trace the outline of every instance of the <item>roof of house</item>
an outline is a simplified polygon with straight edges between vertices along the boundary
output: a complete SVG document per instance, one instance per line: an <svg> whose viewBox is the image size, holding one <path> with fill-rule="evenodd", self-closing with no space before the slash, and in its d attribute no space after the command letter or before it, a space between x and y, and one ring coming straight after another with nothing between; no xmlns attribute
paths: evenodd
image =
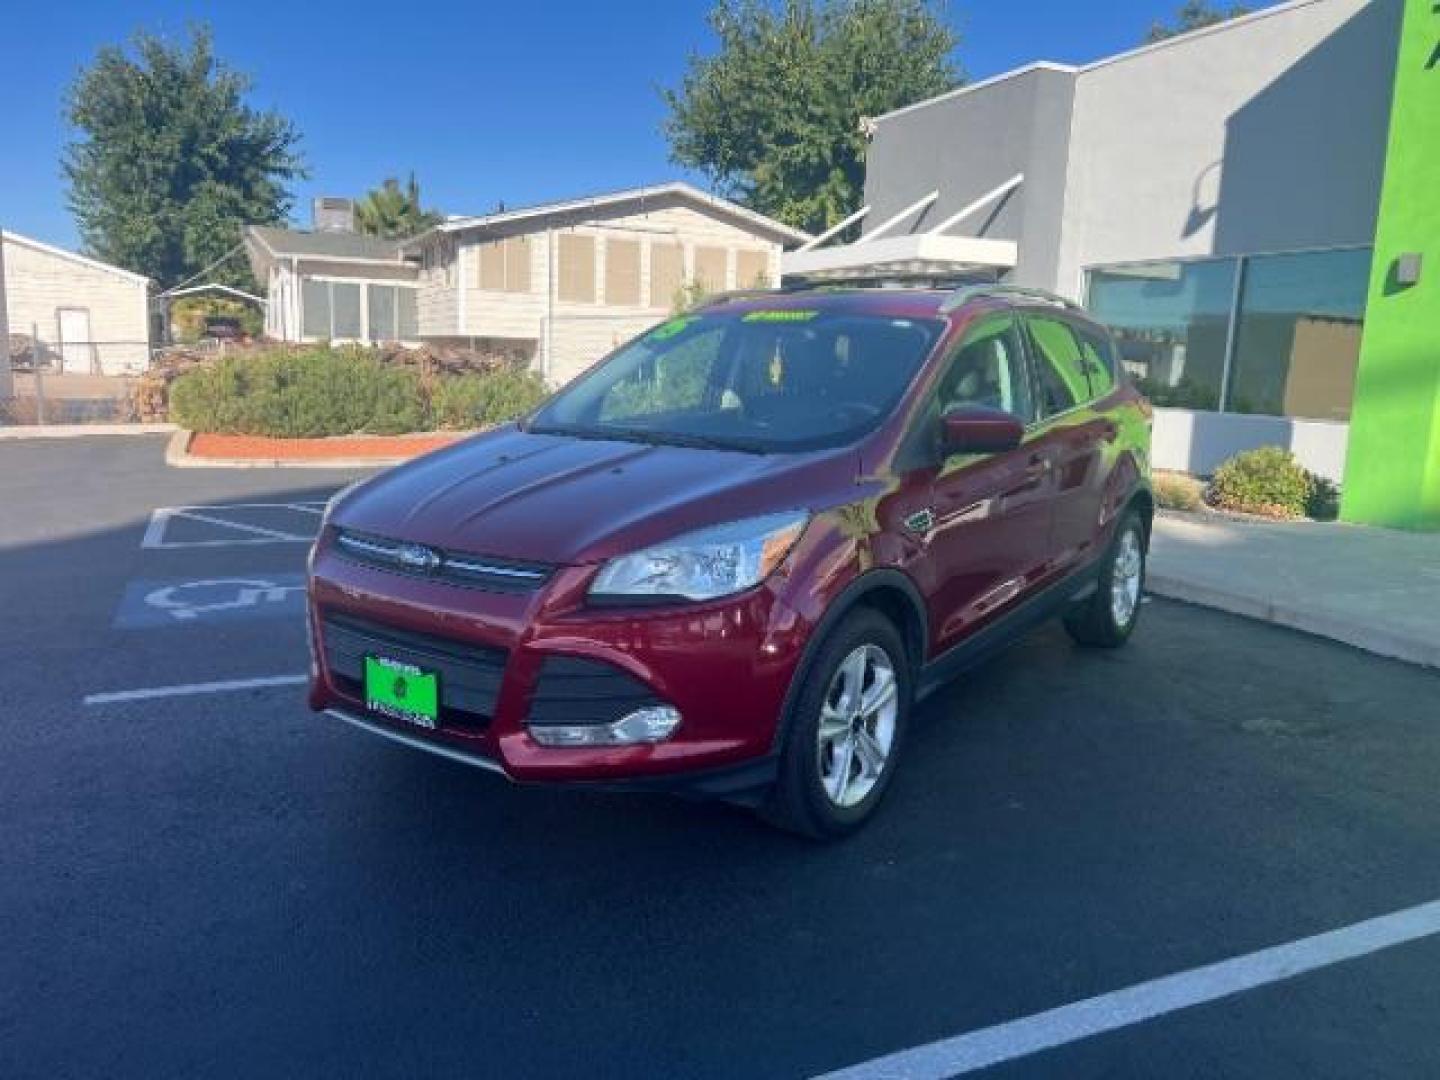
<svg viewBox="0 0 1440 1080"><path fill-rule="evenodd" d="M766 232L779 239L799 243L810 239L810 234L735 203L703 191L687 183L677 181L658 185L628 189L569 200L556 201L484 215L451 218L422 236L405 242L407 247L435 233L451 233L557 216L564 217L612 208L627 203L643 205L648 201L679 199L746 221L759 231Z"/></svg>
<svg viewBox="0 0 1440 1080"><path fill-rule="evenodd" d="M249 226L248 233L260 243L272 257L355 260L392 263L401 261L401 242L348 232L313 232L266 226Z"/></svg>
<svg viewBox="0 0 1440 1080"><path fill-rule="evenodd" d="M17 243L37 251L120 277L135 283L149 285L152 280L148 277L96 259L50 245L10 230L0 230L0 238L6 243Z"/></svg>

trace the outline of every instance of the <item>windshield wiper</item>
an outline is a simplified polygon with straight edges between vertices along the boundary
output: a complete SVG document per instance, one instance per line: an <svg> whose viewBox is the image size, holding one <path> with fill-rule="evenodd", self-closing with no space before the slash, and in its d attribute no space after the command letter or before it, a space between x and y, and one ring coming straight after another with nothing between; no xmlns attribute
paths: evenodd
<svg viewBox="0 0 1440 1080"><path fill-rule="evenodd" d="M690 448L740 452L754 454L765 454L765 450L750 442L696 434L661 431L635 427L584 427L577 425L532 425L526 429L531 433L562 435L597 440L631 441L651 445L664 445Z"/></svg>

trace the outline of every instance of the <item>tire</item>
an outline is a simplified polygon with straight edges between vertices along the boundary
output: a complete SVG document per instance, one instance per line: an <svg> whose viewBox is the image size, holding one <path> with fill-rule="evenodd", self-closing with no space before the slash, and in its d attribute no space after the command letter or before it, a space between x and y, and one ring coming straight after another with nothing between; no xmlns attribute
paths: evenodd
<svg viewBox="0 0 1440 1080"><path fill-rule="evenodd" d="M914 689L911 664L899 632L887 618L872 609L860 608L841 621L825 640L792 699L776 783L760 813L770 823L813 839L835 839L856 831L875 811L891 781L903 744ZM858 679L858 708L852 694Z"/></svg>
<svg viewBox="0 0 1440 1080"><path fill-rule="evenodd" d="M1103 561L1095 592L1066 615L1063 621L1072 638L1084 647L1115 648L1126 644L1140 618L1146 566L1145 528L1139 514L1132 510L1123 517Z"/></svg>

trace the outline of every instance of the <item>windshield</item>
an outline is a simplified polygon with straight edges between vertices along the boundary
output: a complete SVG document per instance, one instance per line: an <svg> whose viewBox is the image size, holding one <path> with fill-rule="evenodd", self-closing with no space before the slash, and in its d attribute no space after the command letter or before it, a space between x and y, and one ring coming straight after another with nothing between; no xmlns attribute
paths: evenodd
<svg viewBox="0 0 1440 1080"><path fill-rule="evenodd" d="M810 449L842 445L872 429L894 406L944 328L940 322L792 308L741 313L688 315L674 318L619 350L546 404L529 422L530 431L764 452Z"/></svg>

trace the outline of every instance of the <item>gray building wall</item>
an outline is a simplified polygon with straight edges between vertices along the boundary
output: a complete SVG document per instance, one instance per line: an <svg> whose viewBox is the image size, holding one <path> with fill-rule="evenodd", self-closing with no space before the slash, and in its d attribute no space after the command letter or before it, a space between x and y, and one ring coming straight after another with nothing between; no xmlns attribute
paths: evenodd
<svg viewBox="0 0 1440 1080"><path fill-rule="evenodd" d="M1064 200L1075 75L1072 71L1038 67L881 118L868 154L865 196L871 210L863 225L869 231L934 189L941 193L935 203L887 235L925 232L1020 172L1027 176L1024 186L947 231L949 235L1015 240L1021 246L1016 281L1049 286L1054 278Z"/></svg>
<svg viewBox="0 0 1440 1080"><path fill-rule="evenodd" d="M1085 268L1103 263L1367 244L1374 239L1402 0L1299 0L1242 22L1203 31L1077 70L1048 65L1030 68L881 117L867 159L867 231L936 188L940 199L890 235L924 231L1020 171L1027 176L1022 189L953 229L951 233L1015 240L1021 247L1014 280L1080 296Z"/></svg>
<svg viewBox="0 0 1440 1080"><path fill-rule="evenodd" d="M1085 69L1077 75L1069 175L1055 289L1078 296L1086 266L1154 258L1231 254L1370 244L1375 234L1402 0L1311 0L1273 10L1239 25L1203 32Z"/></svg>

